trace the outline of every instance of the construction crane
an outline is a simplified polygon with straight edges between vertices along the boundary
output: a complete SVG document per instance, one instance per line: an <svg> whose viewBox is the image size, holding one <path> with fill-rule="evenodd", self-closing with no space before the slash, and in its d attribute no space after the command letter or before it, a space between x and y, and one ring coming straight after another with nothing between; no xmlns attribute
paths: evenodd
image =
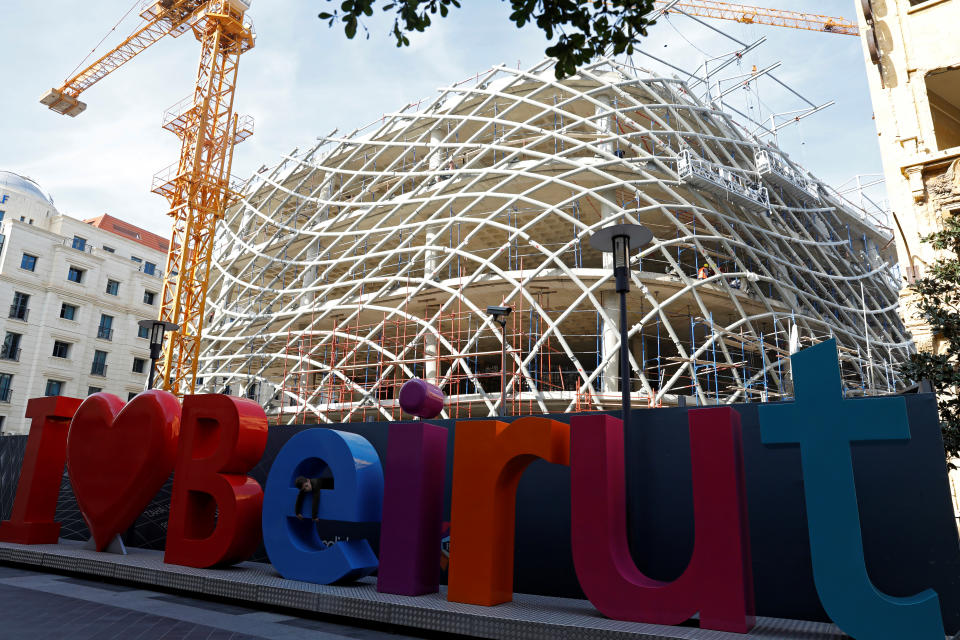
<svg viewBox="0 0 960 640"><path fill-rule="evenodd" d="M760 24L846 35L860 36L857 24L846 19L786 10L771 9L732 3L704 0L655 0L655 5L664 13L676 10L693 16L736 21L745 24Z"/></svg>
<svg viewBox="0 0 960 640"><path fill-rule="evenodd" d="M179 161L154 177L152 191L166 197L174 224L164 273L162 303L158 320L179 324L179 329L172 332L157 366L161 387L179 395L194 392L215 227L234 195L229 183L234 145L253 134L252 118L236 116L233 103L240 55L254 47L255 36L251 22L245 17L251 0L148 0L140 5L142 21L134 32L119 45L42 97L40 102L58 113L75 117L87 108L78 98L86 90L166 36L178 37L191 31L202 47L194 93L164 114L162 127L176 134L182 141Z"/></svg>

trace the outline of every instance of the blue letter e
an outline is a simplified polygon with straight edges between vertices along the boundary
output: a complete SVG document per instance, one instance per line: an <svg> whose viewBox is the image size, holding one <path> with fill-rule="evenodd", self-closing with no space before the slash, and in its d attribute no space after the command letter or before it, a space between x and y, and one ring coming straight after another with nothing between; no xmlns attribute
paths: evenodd
<svg viewBox="0 0 960 640"><path fill-rule="evenodd" d="M377 559L367 540L359 539L336 542L327 548L321 540L311 516L312 496L305 496L304 505L305 517L300 521L294 512L299 489L294 484L298 475L316 479L328 467L334 479L334 488L320 492L318 518L351 522L376 522L381 520L383 489L383 475L380 460L373 446L360 435L317 427L298 433L284 445L274 460L268 477L264 496L262 524L264 544L272 565L284 578L322 584L328 584L343 580L353 580L370 574L377 569Z"/></svg>

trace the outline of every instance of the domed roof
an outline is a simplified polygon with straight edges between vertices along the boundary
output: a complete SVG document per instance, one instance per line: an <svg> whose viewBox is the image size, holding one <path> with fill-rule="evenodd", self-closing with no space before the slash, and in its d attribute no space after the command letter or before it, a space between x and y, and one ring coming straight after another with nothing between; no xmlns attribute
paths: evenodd
<svg viewBox="0 0 960 640"><path fill-rule="evenodd" d="M47 193L35 182L31 179L9 171L4 170L0 170L0 188L8 189L19 192L24 195L35 197L44 200L52 206L54 205L52 197Z"/></svg>

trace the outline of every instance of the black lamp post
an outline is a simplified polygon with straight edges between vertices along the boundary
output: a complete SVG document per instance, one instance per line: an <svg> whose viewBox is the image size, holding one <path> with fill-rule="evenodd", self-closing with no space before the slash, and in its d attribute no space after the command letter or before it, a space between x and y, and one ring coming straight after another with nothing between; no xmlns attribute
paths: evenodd
<svg viewBox="0 0 960 640"><path fill-rule="evenodd" d="M592 235L589 242L592 248L602 252L612 253L616 290L619 294L620 312L620 380L622 392L622 419L625 430L629 425L629 419L631 402L630 395L630 381L626 294L629 290L630 270L629 262L631 249L638 249L648 244L653 238L652 232L646 227L636 224L620 224L602 228Z"/></svg>
<svg viewBox="0 0 960 640"><path fill-rule="evenodd" d="M179 325L171 322L150 319L137 322L139 326L149 331L150 357L151 363L148 380L147 389L153 389L156 366L156 363L159 359L162 353L164 336L167 331L176 331L180 329Z"/></svg>
<svg viewBox="0 0 960 640"><path fill-rule="evenodd" d="M501 362L501 397L498 414L502 417L505 416L506 382L506 352L507 350L505 328L507 316L511 314L513 308L504 306L487 306L487 312L494 321L500 325L502 337Z"/></svg>

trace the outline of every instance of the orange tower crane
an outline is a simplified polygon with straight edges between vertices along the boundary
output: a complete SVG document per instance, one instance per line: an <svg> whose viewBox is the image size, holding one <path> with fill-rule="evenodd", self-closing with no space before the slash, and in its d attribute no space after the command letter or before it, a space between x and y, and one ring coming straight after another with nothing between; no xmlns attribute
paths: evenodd
<svg viewBox="0 0 960 640"><path fill-rule="evenodd" d="M674 9L693 16L731 20L746 24L761 24L847 35L860 36L857 24L846 19L779 9L770 9L741 4L704 0L655 0L655 4L667 13Z"/></svg>
<svg viewBox="0 0 960 640"><path fill-rule="evenodd" d="M153 192L167 197L174 226L164 273L162 304L158 319L178 324L180 329L172 333L158 365L159 385L176 394L194 392L208 281L216 224L234 195L229 184L234 145L252 135L252 119L234 114L234 95L240 56L254 46L255 34L246 14L251 0L147 0L141 7L142 24L118 46L42 97L41 102L55 112L75 117L87 107L78 98L81 93L167 35L177 38L190 30L202 46L194 94L165 113L162 127L176 134L182 141L179 161L153 178Z"/></svg>

